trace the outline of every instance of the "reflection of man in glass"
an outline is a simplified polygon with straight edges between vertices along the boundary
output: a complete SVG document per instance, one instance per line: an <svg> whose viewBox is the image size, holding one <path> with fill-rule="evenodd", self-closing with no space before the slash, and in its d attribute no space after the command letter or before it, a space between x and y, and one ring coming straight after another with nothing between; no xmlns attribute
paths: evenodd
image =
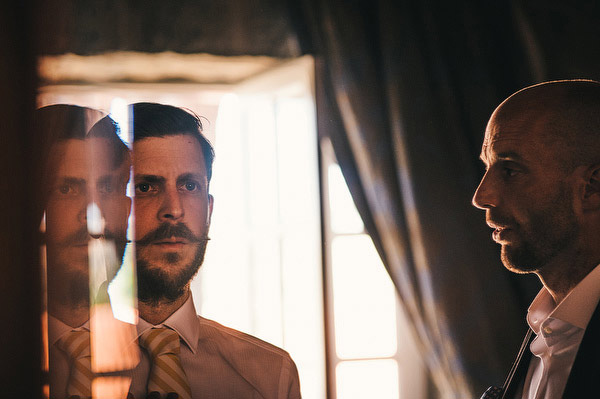
<svg viewBox="0 0 600 399"><path fill-rule="evenodd" d="M175 392L179 398L300 398L299 383L295 364L286 352L256 338L225 327L197 315L190 292L190 283L203 261L213 204L209 189L214 153L211 145L202 134L202 125L197 117L181 109L165 105L146 103L138 103L133 106L134 130L134 158L136 241L140 321L138 325L139 341L145 354L135 372L131 391L136 398L153 397L159 398L174 397ZM170 346L170 359L158 349L165 345Z"/></svg>
<svg viewBox="0 0 600 399"><path fill-rule="evenodd" d="M56 105L39 109L36 114L36 129L46 147L43 157L45 166L42 179L45 198L45 242L46 246L50 369L51 397L68 397L72 395L67 387L71 382L73 363L65 343L67 334L76 328L84 332L89 331L89 306L90 302L88 246L90 239L101 237L114 248L113 255L120 266L126 242L126 232L130 203L125 191L129 175L130 160L127 148L116 134L116 127L110 119L91 109L69 105ZM81 382L82 391L90 391L90 379ZM90 126L100 119L90 131ZM87 392L78 396L90 396ZM84 340L89 342L89 333Z"/></svg>

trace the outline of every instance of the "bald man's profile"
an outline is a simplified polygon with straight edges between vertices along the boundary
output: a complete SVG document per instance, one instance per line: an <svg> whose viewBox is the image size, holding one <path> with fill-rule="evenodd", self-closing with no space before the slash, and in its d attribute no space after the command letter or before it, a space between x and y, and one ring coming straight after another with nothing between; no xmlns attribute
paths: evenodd
<svg viewBox="0 0 600 399"><path fill-rule="evenodd" d="M544 285L529 308L527 316L528 332L516 362L502 389L490 389L483 397L522 398L597 398L597 382L600 376L600 227L600 83L587 80L568 80L542 83L518 91L499 105L489 119L481 152L486 171L473 198L473 204L486 212L486 221L492 230L492 239L501 246L501 260L507 269L516 273L535 273Z"/></svg>

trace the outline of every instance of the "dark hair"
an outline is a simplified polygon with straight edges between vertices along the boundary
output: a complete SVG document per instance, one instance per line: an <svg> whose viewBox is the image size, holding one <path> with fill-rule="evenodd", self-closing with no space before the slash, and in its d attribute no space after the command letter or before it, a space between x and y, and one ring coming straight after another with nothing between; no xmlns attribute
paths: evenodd
<svg viewBox="0 0 600 399"><path fill-rule="evenodd" d="M151 137L160 137L180 135L182 134L192 136L197 139L202 149L207 175L209 183L212 176L212 166L214 158L214 150L211 144L208 140L202 133L202 124L199 117L191 111L169 105L155 103L141 102L132 105L134 142Z"/></svg>
<svg viewBox="0 0 600 399"><path fill-rule="evenodd" d="M40 134L44 137L49 137L54 142L61 140L72 139L84 139L89 129L92 125L91 120L94 116L98 119L103 115L98 111L90 108L67 104L56 104L43 107L36 110L33 117L36 134Z"/></svg>
<svg viewBox="0 0 600 399"><path fill-rule="evenodd" d="M43 107L36 110L33 115L32 125L37 144L28 150L33 163L35 187L47 187L53 173L53 167L49 164L54 145L70 139L83 140L89 137L100 137L108 140L113 156L113 164L115 168L121 165L125 159L129 159L129 149L121 140L118 135L119 129L117 124L109 117L95 109L69 104L56 104ZM46 188L42 193L38 206L41 212L45 206L48 192Z"/></svg>
<svg viewBox="0 0 600 399"><path fill-rule="evenodd" d="M100 138L107 139L111 148L111 153L113 157L113 167L117 167L121 165L125 159L129 157L129 149L125 143L121 139L119 135L120 131L119 125L108 115L107 115L94 124L87 134L86 138Z"/></svg>
<svg viewBox="0 0 600 399"><path fill-rule="evenodd" d="M83 140L89 137L105 138L110 142L116 161L115 167L119 166L129 153L129 149L119 137L120 128L108 115L104 116L100 111L90 108L68 104L56 104L40 108L35 111L33 120L34 132L39 137L40 151L46 154L50 151L52 145L64 140L73 139ZM46 159L48 155L42 155L42 159Z"/></svg>

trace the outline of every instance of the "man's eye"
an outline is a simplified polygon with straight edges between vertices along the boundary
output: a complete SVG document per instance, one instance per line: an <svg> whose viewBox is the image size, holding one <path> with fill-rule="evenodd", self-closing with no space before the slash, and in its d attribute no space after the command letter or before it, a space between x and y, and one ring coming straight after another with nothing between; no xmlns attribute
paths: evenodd
<svg viewBox="0 0 600 399"><path fill-rule="evenodd" d="M76 193L76 191L74 187L68 184L63 184L58 187L58 190L61 194L65 195L74 194Z"/></svg>
<svg viewBox="0 0 600 399"><path fill-rule="evenodd" d="M194 182L186 182L184 186L187 191L194 191L199 189L198 184Z"/></svg>
<svg viewBox="0 0 600 399"><path fill-rule="evenodd" d="M517 170L509 168L504 168L503 171L504 175L508 177L512 177L516 175L518 172Z"/></svg>
<svg viewBox="0 0 600 399"><path fill-rule="evenodd" d="M135 186L136 191L137 191L141 193L146 193L150 191L151 189L151 185L147 183L140 183Z"/></svg>
<svg viewBox="0 0 600 399"><path fill-rule="evenodd" d="M98 188L100 193L105 194L109 194L113 192L114 190L113 185L110 183L102 183L104 184L100 184Z"/></svg>

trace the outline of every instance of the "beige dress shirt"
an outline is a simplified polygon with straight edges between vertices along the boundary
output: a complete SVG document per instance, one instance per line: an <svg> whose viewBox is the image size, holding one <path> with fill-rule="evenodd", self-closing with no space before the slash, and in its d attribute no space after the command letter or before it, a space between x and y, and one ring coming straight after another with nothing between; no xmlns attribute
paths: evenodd
<svg viewBox="0 0 600 399"><path fill-rule="evenodd" d="M70 372L70 367L68 355L56 347L56 343L62 336L75 329L49 314L48 319L48 336L49 370L49 385L51 398L67 398L67 394L66 390ZM80 326L89 331L89 321Z"/></svg>
<svg viewBox="0 0 600 399"><path fill-rule="evenodd" d="M193 398L230 399L301 399L298 374L295 364L287 352L250 335L225 327L213 321L197 316L191 296L182 306L160 325L175 330L181 336L181 346L180 359L190 385ZM130 391L136 399L146 399L146 386L150 368L150 361L147 353L143 349L140 362L133 373L133 379ZM139 335L153 326L140 318L137 328Z"/></svg>
<svg viewBox="0 0 600 399"><path fill-rule="evenodd" d="M554 399L561 398L583 336L588 323L600 299L600 265L591 271L557 306L548 291L544 287L533 301L528 311L527 322L537 336L529 346L533 355L531 359L522 394L522 399Z"/></svg>

